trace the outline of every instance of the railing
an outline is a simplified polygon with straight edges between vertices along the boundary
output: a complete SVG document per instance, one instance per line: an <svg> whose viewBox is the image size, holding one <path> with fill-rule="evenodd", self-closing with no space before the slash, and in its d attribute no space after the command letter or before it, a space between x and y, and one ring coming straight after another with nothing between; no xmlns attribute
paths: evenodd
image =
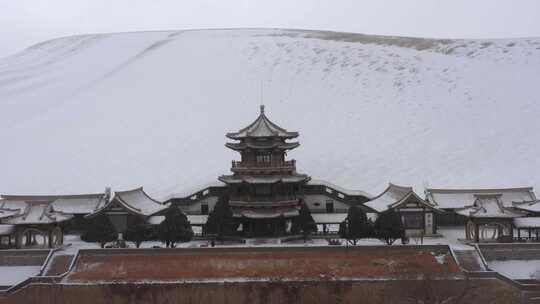
<svg viewBox="0 0 540 304"><path fill-rule="evenodd" d="M534 243L540 242L540 237L532 236L530 237L526 236L522 236L520 237L513 237L513 241L516 242L536 242Z"/></svg>
<svg viewBox="0 0 540 304"><path fill-rule="evenodd" d="M290 161L276 162L250 162L236 161L232 161L232 169L257 169L262 168L262 169L266 168L285 169L294 169L295 167L295 160L288 160Z"/></svg>
<svg viewBox="0 0 540 304"><path fill-rule="evenodd" d="M229 198L233 201L254 202L258 201L261 202L276 202L289 201L293 201L298 199L298 196L294 195L272 195L268 196L260 195L234 195Z"/></svg>

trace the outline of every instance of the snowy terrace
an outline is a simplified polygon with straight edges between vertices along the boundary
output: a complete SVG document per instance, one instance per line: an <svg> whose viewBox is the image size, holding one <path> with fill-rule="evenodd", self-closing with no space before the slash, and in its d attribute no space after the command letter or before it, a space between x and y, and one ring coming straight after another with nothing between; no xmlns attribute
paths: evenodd
<svg viewBox="0 0 540 304"><path fill-rule="evenodd" d="M3 275L2 284L9 287L40 273L46 275L59 275L69 270L72 263L81 250L90 250L94 249L96 254L100 252L100 246L96 243L83 242L78 235L65 235L65 245L52 253L48 264L44 265L41 260L31 265L0 265L0 273L10 273L9 278ZM398 241L392 247L384 246L380 240L374 239L361 239L356 248L365 248L366 252L371 252L375 248L384 248L393 252L399 248L431 248L435 245L450 248L459 265L464 268L458 254L463 252L475 255L475 246L464 244L459 241L465 237L463 227L444 227L440 229L441 237L411 238L409 245L403 245ZM282 248L338 248L339 246L330 246L326 239L313 237L305 242L301 240L285 242L279 238L265 238L249 239L245 244L235 243L216 243L215 247L224 249L231 248L251 248L256 251L265 248L275 247ZM493 260L487 261L491 270L499 271L512 279L529 279L537 275L540 268L540 254L538 259L513 261ZM192 249L211 247L208 240L194 240L186 243L179 243L177 248ZM163 248L164 244L157 241L142 242L141 250L159 247ZM89 275L85 271L87 264L79 266L79 271L69 278L78 280L83 276ZM352 248L345 240L340 239L341 246ZM520 270L511 275L512 267L518 267ZM90 275L112 274L108 271L101 273L95 273ZM376 255L368 258L372 261L377 261ZM445 261L435 255L435 261ZM128 242L129 248L135 248L134 244ZM380 271L375 265L372 271ZM366 253L362 253L363 259L367 258ZM138 249L130 251L136 255ZM89 261L94 259L93 255L88 257ZM484 263L477 257L479 265ZM176 263L167 259L167 263ZM336 220L328 218L329 222ZM479 271L486 271L482 267ZM17 252L12 249L8 252ZM161 275L155 271L155 275ZM417 245L425 245L422 247Z"/></svg>
<svg viewBox="0 0 540 304"><path fill-rule="evenodd" d="M50 253L50 250L27 250L23 251L17 250L0 250L0 290L6 289L23 281L30 277L39 275L43 268Z"/></svg>
<svg viewBox="0 0 540 304"><path fill-rule="evenodd" d="M509 278L516 280L540 280L540 243L519 243L517 244L480 244L478 247L482 254L490 270L496 271Z"/></svg>

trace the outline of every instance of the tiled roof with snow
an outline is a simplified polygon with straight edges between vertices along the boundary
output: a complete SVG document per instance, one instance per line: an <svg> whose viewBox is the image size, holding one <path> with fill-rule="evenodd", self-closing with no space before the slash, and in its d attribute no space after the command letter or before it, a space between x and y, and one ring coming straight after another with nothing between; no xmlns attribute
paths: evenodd
<svg viewBox="0 0 540 304"><path fill-rule="evenodd" d="M536 200L532 187L524 187L520 188L511 188L489 189L426 189L427 200L442 209L458 209L473 205L476 199L476 195L500 195L499 200L506 207L512 207L513 202L520 202Z"/></svg>
<svg viewBox="0 0 540 304"><path fill-rule="evenodd" d="M3 200L0 200L0 218L4 218L3 223L24 224L41 224L61 222L71 218L73 214L88 214L95 211L105 204L107 200L105 194L99 194L61 195L2 195Z"/></svg>
<svg viewBox="0 0 540 304"><path fill-rule="evenodd" d="M182 189L182 191L172 193L162 198L162 201L166 202L172 199L182 198L186 198L191 196L197 193L212 187L224 187L227 185L226 184L218 180L210 182L194 187L190 187L185 189Z"/></svg>
<svg viewBox="0 0 540 304"><path fill-rule="evenodd" d="M305 181L309 179L308 175L299 174L295 175L271 175L263 176L265 175L253 176L248 176L244 175L240 176L228 175L219 176L219 180L226 183L241 183L245 182L248 183L267 184L271 184L280 182L287 183L297 183Z"/></svg>
<svg viewBox="0 0 540 304"><path fill-rule="evenodd" d="M259 141L255 142L251 141L245 141L238 143L226 143L225 146L231 149L236 150L243 150L248 148L265 149L272 149L277 148L286 150L290 150L295 148L301 145L297 142L291 142L291 143L280 141L262 141L264 142Z"/></svg>
<svg viewBox="0 0 540 304"><path fill-rule="evenodd" d="M347 189L329 182L327 181L318 179L316 180L312 180L308 181L307 185L321 185L335 190L349 196L362 196L367 198L371 198L374 197L370 194L364 191L360 190L355 190Z"/></svg>
<svg viewBox="0 0 540 304"><path fill-rule="evenodd" d="M0 219L10 217L18 214L22 212L23 212L26 207L26 203L23 201L18 201L0 200Z"/></svg>
<svg viewBox="0 0 540 304"><path fill-rule="evenodd" d="M419 202L431 208L435 209L434 206L427 202L421 198L414 192L412 187L407 187L395 185L390 183L388 187L379 195L368 202L363 204L378 212L383 212L393 208L410 199L414 198L416 202Z"/></svg>
<svg viewBox="0 0 540 304"><path fill-rule="evenodd" d="M167 208L169 205L161 203L156 200L152 199L149 195L145 193L142 187L131 190L125 191L115 191L113 201L116 201L125 207L130 211L144 216L149 216L154 214Z"/></svg>
<svg viewBox="0 0 540 304"><path fill-rule="evenodd" d="M10 224L46 224L63 222L72 218L72 215L54 211L51 207L51 204L46 202L25 202L26 206L22 212L10 217L4 218L1 223Z"/></svg>
<svg viewBox="0 0 540 304"><path fill-rule="evenodd" d="M536 200L538 201L513 202L513 206L518 209L536 213L540 212L540 200Z"/></svg>
<svg viewBox="0 0 540 304"><path fill-rule="evenodd" d="M481 195L477 194L475 198L474 204L472 206L468 206L462 209L456 210L456 213L463 215L467 217L478 218L512 218L521 217L525 215L525 213L506 207L500 199L501 195L493 195L489 194Z"/></svg>
<svg viewBox="0 0 540 304"><path fill-rule="evenodd" d="M512 221L514 221L514 225L518 228L533 228L540 227L540 217L523 217L521 218L516 218Z"/></svg>
<svg viewBox="0 0 540 304"><path fill-rule="evenodd" d="M288 139L298 137L298 132L290 132L280 127L274 123L269 120L266 116L264 112L264 106L261 106L261 110L260 114L256 120L248 126L236 132L226 134L227 137L233 139L242 139L248 137L278 137Z"/></svg>
<svg viewBox="0 0 540 304"><path fill-rule="evenodd" d="M72 214L89 214L97 210L107 203L107 198L103 195L99 197L73 198L60 198L52 202L53 209L60 212Z"/></svg>
<svg viewBox="0 0 540 304"><path fill-rule="evenodd" d="M250 218L252 219L267 218L292 217L300 215L298 208L283 208L263 209L259 208L257 209L245 209L233 210L233 217L242 218Z"/></svg>

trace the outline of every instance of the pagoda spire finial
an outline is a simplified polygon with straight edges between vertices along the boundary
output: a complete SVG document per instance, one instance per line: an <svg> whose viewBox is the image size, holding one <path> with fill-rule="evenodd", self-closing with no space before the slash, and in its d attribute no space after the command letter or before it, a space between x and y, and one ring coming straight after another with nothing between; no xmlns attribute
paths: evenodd
<svg viewBox="0 0 540 304"><path fill-rule="evenodd" d="M264 110L265 108L264 104L261 104L260 107L260 113L261 115L264 114Z"/></svg>

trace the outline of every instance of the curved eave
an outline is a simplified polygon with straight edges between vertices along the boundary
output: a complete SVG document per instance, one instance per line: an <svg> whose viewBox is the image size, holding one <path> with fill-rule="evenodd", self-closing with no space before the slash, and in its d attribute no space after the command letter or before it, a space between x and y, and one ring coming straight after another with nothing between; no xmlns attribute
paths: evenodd
<svg viewBox="0 0 540 304"><path fill-rule="evenodd" d="M143 189L143 186L135 189L127 191L120 192L116 192L113 200L115 199L127 209L132 212L138 214L142 216L151 216L160 212L168 208L170 204L164 204L154 199L147 194ZM140 209L133 206L124 198L123 199L122 194L125 194L133 192L136 192L139 191L156 206L156 210L149 213L145 213Z"/></svg>
<svg viewBox="0 0 540 304"><path fill-rule="evenodd" d="M296 148L301 145L297 142L292 142L294 143L273 143L269 145L258 145L251 143L226 143L225 145L226 147L236 151L241 151L249 148L250 149L273 149L290 150Z"/></svg>
<svg viewBox="0 0 540 304"><path fill-rule="evenodd" d="M67 214L62 214L56 215L62 217L60 218L56 218L55 215L51 214L47 215L43 215L49 220L37 221L27 221L24 219L20 219L25 217L24 213L13 217L7 218L3 221L4 224L21 225L44 225L51 224L60 223L64 222L73 218L73 215Z"/></svg>
<svg viewBox="0 0 540 304"><path fill-rule="evenodd" d="M460 210L456 210L455 213L471 218L518 218L522 217L526 215L526 213L520 213L514 212L510 210L506 210L505 212L501 212L497 214L487 214L484 212L480 210L469 207Z"/></svg>
<svg viewBox="0 0 540 304"><path fill-rule="evenodd" d="M364 204L366 206L380 213L398 207L403 204L408 202L412 198L427 208L437 212L443 212L434 205L428 202L420 197L414 192L412 187L401 186L389 183L388 187L380 194ZM383 199L386 195L390 196L386 199ZM391 203L387 203L388 199Z"/></svg>
<svg viewBox="0 0 540 304"><path fill-rule="evenodd" d="M246 132L238 132L228 133L227 132L226 137L234 140L239 140L251 137L260 138L274 138L291 139L296 138L300 135L299 134L298 132L288 132L287 130L287 134L279 134L279 132L273 133L272 135L264 136L258 136L252 135ZM242 133L246 133L247 134L242 134Z"/></svg>
<svg viewBox="0 0 540 304"><path fill-rule="evenodd" d="M156 200L147 194L144 190L142 186L131 190L121 191L115 191L115 196L117 195L122 196L122 194L126 194L128 193L140 191L143 195L154 202L158 204L163 205L163 203L157 200Z"/></svg>
<svg viewBox="0 0 540 304"><path fill-rule="evenodd" d="M168 203L164 204L154 199L147 194L143 189L143 186L135 189L124 191L115 191L114 196L110 201L106 203L100 208L89 214L84 217L90 218L95 216L101 214L106 211L111 204L116 201L129 213L145 217L151 216L156 214L166 209L171 205ZM135 192L140 191L146 197L155 204L160 205L160 208L154 211L147 214L140 209L135 207L128 203L126 199L122 198L122 194L126 194L128 193Z"/></svg>
<svg viewBox="0 0 540 304"><path fill-rule="evenodd" d="M299 136L298 132L290 132L274 123L268 119L264 113L264 107L261 107L261 112L257 119L250 124L246 127L236 132L227 133L226 136L232 139L240 139L248 137L255 137L259 138L270 137L277 137L287 139L294 138ZM259 132L263 135L258 135Z"/></svg>
<svg viewBox="0 0 540 304"><path fill-rule="evenodd" d="M255 176L251 177L228 175L222 175L217 179L226 184L239 184L243 183L250 184L264 184L287 183L302 183L307 182L312 178L307 175L297 175L290 177L263 177L259 176L259 177ZM293 178L296 180L289 180Z"/></svg>
<svg viewBox="0 0 540 304"><path fill-rule="evenodd" d="M229 204L231 208L269 208L276 207L274 208L290 207L294 207L298 206L299 200L300 199L293 199L295 200L279 201L276 202L266 201L251 202L245 201L235 200L231 200L230 199Z"/></svg>

